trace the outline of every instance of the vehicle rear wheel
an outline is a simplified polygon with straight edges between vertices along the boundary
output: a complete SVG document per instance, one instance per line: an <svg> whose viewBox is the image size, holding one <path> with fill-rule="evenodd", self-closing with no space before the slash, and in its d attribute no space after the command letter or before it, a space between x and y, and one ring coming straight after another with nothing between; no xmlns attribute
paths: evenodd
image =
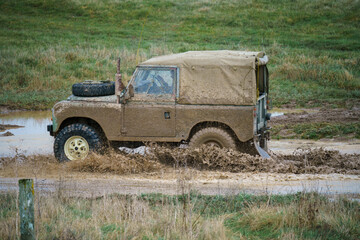
<svg viewBox="0 0 360 240"><path fill-rule="evenodd" d="M54 152L55 156L60 162L67 161L72 161L81 160L87 157L91 151L98 152L102 150L104 146L104 141L100 134L92 127L88 125L79 123L75 123L67 126L62 129L57 135L54 142Z"/></svg>
<svg viewBox="0 0 360 240"><path fill-rule="evenodd" d="M189 143L190 147L198 147L202 145L211 145L216 146L222 148L229 148L236 149L236 143L233 137L225 130L220 128L214 127L208 127L200 130L194 134Z"/></svg>

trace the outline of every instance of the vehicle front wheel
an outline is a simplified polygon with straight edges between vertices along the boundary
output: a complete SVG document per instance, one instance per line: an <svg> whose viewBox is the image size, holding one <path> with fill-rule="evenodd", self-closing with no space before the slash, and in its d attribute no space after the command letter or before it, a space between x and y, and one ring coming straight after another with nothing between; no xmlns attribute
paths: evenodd
<svg viewBox="0 0 360 240"><path fill-rule="evenodd" d="M87 157L91 151L97 152L101 151L104 145L103 139L99 133L92 127L88 125L79 123L75 123L69 125L65 127L56 135L54 143L54 153L56 158L61 162L66 161L70 161L81 160Z"/></svg>
<svg viewBox="0 0 360 240"><path fill-rule="evenodd" d="M202 145L213 145L222 148L229 148L236 149L236 143L233 137L225 130L221 128L213 127L208 127L200 130L194 134L190 140L190 144L189 142L190 147L198 147Z"/></svg>

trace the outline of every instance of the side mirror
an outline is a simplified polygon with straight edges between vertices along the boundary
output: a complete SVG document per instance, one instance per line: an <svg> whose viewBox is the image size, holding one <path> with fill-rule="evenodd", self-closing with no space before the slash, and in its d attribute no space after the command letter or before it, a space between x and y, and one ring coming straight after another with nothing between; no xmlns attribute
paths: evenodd
<svg viewBox="0 0 360 240"><path fill-rule="evenodd" d="M125 103L125 100L129 100L130 98L134 97L134 89L132 84L130 84L128 88L129 89L123 89L123 91L121 93L120 98L123 100L120 102Z"/></svg>
<svg viewBox="0 0 360 240"><path fill-rule="evenodd" d="M126 89L123 89L120 93L118 97L119 98L119 102L117 103L125 104L127 98L126 97L127 93L126 95Z"/></svg>

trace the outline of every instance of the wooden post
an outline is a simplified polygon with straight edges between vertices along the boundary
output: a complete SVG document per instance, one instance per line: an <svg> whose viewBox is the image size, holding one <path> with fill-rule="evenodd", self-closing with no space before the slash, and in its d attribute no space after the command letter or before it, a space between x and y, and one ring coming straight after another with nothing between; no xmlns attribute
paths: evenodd
<svg viewBox="0 0 360 240"><path fill-rule="evenodd" d="M23 240L30 240L35 239L35 235L34 214L34 184L32 179L20 179L19 182L19 201L20 223L20 239Z"/></svg>

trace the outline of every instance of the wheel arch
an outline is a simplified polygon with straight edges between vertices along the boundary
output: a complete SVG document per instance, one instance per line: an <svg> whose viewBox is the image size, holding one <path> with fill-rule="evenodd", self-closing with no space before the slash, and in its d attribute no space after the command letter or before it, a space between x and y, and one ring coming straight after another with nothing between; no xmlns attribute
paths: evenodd
<svg viewBox="0 0 360 240"><path fill-rule="evenodd" d="M72 118L68 118L62 121L58 129L57 133L55 133L55 137L60 130L69 125L75 123L79 123L86 124L92 127L100 134L104 137L106 138L106 135L99 123L94 120L90 118L84 117L70 117Z"/></svg>
<svg viewBox="0 0 360 240"><path fill-rule="evenodd" d="M188 136L187 141L189 141L195 133L204 128L209 127L216 127L221 128L225 130L237 141L239 141L239 140L233 129L228 125L222 122L212 121L204 121L196 124L192 127Z"/></svg>

